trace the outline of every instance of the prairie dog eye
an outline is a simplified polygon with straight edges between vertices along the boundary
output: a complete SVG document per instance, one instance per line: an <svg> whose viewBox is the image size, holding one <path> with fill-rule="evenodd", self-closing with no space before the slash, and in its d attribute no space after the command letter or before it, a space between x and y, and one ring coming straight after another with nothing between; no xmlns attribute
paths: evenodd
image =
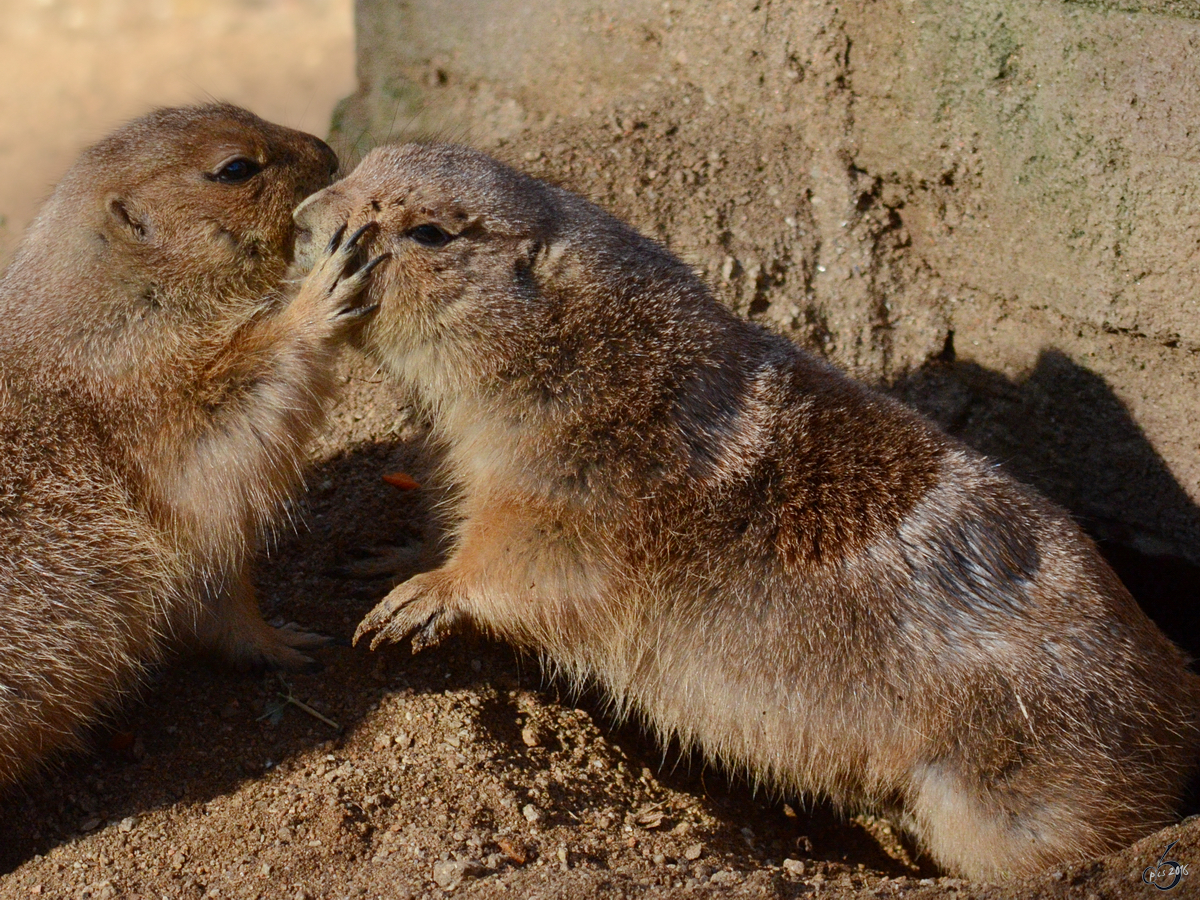
<svg viewBox="0 0 1200 900"><path fill-rule="evenodd" d="M236 157L225 162L214 172L207 177L211 180L226 184L241 184L251 179L262 170L262 166L257 162L251 159L243 157Z"/></svg>
<svg viewBox="0 0 1200 900"><path fill-rule="evenodd" d="M438 226L431 224L425 224L412 229L406 234L415 242L423 246L433 248L445 246L455 237Z"/></svg>

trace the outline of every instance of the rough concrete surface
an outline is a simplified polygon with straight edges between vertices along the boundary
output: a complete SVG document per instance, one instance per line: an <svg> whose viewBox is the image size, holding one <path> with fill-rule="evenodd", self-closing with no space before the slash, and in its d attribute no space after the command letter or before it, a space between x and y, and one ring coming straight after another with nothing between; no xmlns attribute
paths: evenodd
<svg viewBox="0 0 1200 900"><path fill-rule="evenodd" d="M1140 601L1173 638L1200 655L1200 472L1197 269L1200 168L1200 6L1194 0L735 2L536 0L358 0L359 89L335 114L333 142L348 163L371 144L421 133L466 140L589 196L664 242L696 267L730 305L900 396L1072 510L1091 531ZM96 730L88 753L72 757L0 805L0 897L520 898L697 897L1115 898L1196 896L1200 877L1200 819L1189 819L1110 856L1007 885L970 884L939 875L885 818L839 816L812 798L774 797L650 741L634 724L613 722L600 696L575 695L507 648L467 634L413 658L405 645L373 654L341 645L321 652L322 673L238 680L186 661L161 672L139 702ZM259 569L265 612L344 639L389 585L351 562L426 537L434 489L400 493L379 476L402 470L426 485L431 469L423 423L380 376L352 357L345 362L346 393L315 456L310 492L291 511L299 527L275 538ZM1141 881L1174 840L1171 856L1191 870L1169 893Z"/></svg>

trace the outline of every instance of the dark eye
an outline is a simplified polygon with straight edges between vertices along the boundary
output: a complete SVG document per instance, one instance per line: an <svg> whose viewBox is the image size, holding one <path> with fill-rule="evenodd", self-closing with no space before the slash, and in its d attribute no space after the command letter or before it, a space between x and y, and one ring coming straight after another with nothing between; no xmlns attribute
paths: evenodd
<svg viewBox="0 0 1200 900"><path fill-rule="evenodd" d="M408 232L408 236L417 243L423 246L436 248L443 246L450 242L454 236L434 224L425 224L412 229Z"/></svg>
<svg viewBox="0 0 1200 900"><path fill-rule="evenodd" d="M262 170L262 166L254 160L243 158L235 158L225 163L214 173L208 177L213 180L225 184L238 184L246 182Z"/></svg>

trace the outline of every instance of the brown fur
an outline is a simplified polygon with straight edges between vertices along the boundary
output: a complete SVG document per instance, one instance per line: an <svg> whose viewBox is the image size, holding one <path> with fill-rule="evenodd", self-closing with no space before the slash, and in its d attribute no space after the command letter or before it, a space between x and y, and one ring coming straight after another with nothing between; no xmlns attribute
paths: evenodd
<svg viewBox="0 0 1200 900"><path fill-rule="evenodd" d="M458 487L456 541L445 565L401 584L362 622L358 635L378 631L372 645L414 633L414 649L435 641L462 618L535 650L577 679L595 679L659 731L783 789L822 794L840 805L893 810L945 868L979 879L1023 874L1114 849L1170 821L1200 749L1200 688L1177 649L1155 628L1067 515L900 405L851 381L790 343L730 314L680 260L582 199L460 147L409 145L375 150L347 179L310 198L296 213L302 226L320 236L335 223L376 221L393 262L369 289L381 312L363 334L366 349L428 404L448 453L448 474Z"/></svg>
<svg viewBox="0 0 1200 900"><path fill-rule="evenodd" d="M297 485L306 439L320 422L337 342L355 317L340 315L364 279L341 280L327 260L348 261L346 249L325 260L290 305L277 293L290 260L295 234L290 212L304 196L327 184L338 162L329 147L314 137L265 122L234 106L161 110L133 122L83 153L41 211L0 283L0 727L0 788L14 781L131 686L171 639L210 648L236 664L302 665L312 661L299 650L325 642L320 636L270 628L261 619L248 578L258 534ZM262 169L246 179L229 183L226 162L241 158Z"/></svg>

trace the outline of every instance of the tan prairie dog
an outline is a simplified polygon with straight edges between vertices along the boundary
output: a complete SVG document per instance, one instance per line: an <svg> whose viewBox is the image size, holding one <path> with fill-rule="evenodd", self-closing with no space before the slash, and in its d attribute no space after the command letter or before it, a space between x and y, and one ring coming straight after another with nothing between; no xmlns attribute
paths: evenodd
<svg viewBox="0 0 1200 900"><path fill-rule="evenodd" d="M41 210L0 282L0 788L14 781L122 694L170 640L198 643L238 665L299 666L311 661L300 650L324 642L320 636L270 628L260 617L248 575L258 537L298 482L306 444L331 393L333 356L344 333L369 311L353 304L369 271L343 276L356 254L351 240L318 256L320 263L290 304L279 292L295 243L291 212L301 199L328 183L338 163L331 149L312 136L267 123L243 109L220 104L155 112L125 126L83 153Z"/></svg>
<svg viewBox="0 0 1200 900"><path fill-rule="evenodd" d="M1200 684L1177 649L1154 627L1069 516L915 414L721 306L689 268L658 245L576 195L521 174L469 148L407 144L374 150L348 178L305 201L295 216L314 243L341 222L379 224L372 250L393 255L367 291L380 310L360 336L365 349L429 405L457 491L455 540L445 565L401 583L359 625L377 643L413 635L414 650L435 642L463 619L532 650L579 681L594 680L658 731L783 790L824 795L843 808L885 810L897 816L945 869L983 880L1019 875L1117 848L1169 822L1200 752Z"/></svg>

